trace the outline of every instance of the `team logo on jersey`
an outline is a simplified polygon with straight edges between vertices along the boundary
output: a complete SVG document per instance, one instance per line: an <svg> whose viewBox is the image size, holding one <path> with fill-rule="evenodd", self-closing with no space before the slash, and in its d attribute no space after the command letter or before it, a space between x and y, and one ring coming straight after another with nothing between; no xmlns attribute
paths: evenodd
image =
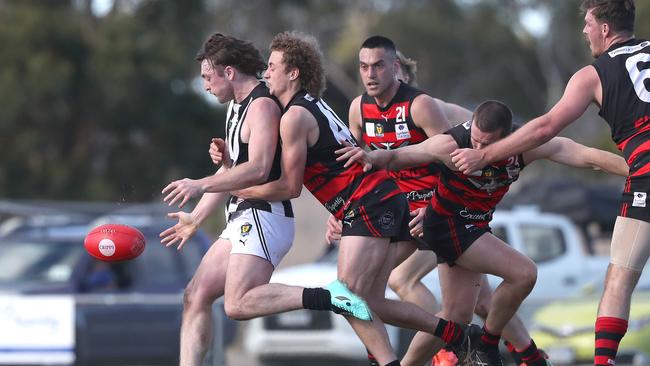
<svg viewBox="0 0 650 366"><path fill-rule="evenodd" d="M375 123L374 126L374 133L376 137L383 137L384 135L384 128L383 124L377 123Z"/></svg>
<svg viewBox="0 0 650 366"><path fill-rule="evenodd" d="M395 125L396 137L399 140L412 138L410 132L406 123L399 123Z"/></svg>
<svg viewBox="0 0 650 366"><path fill-rule="evenodd" d="M487 178L492 178L496 175L496 171L492 168L491 167L488 167L484 168L482 173L482 177Z"/></svg>
<svg viewBox="0 0 650 366"><path fill-rule="evenodd" d="M249 235L252 228L252 226L251 224L247 222L248 223L243 224L240 229L240 235L243 237L245 237Z"/></svg>
<svg viewBox="0 0 650 366"><path fill-rule="evenodd" d="M632 205L634 207L646 207L647 192L634 192L634 197Z"/></svg>

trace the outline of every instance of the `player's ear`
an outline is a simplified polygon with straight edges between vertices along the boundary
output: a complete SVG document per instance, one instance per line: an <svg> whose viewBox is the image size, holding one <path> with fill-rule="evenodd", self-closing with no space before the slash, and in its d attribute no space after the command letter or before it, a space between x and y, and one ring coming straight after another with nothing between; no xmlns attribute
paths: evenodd
<svg viewBox="0 0 650 366"><path fill-rule="evenodd" d="M226 76L229 80L232 80L234 77L235 73L235 69L231 66L227 66L224 68L224 72Z"/></svg>
<svg viewBox="0 0 650 366"><path fill-rule="evenodd" d="M609 35L611 31L611 28L608 23L603 23L600 25L601 31L601 32L605 37Z"/></svg>
<svg viewBox="0 0 650 366"><path fill-rule="evenodd" d="M289 76L290 80L296 80L299 76L299 69L295 68L290 71Z"/></svg>

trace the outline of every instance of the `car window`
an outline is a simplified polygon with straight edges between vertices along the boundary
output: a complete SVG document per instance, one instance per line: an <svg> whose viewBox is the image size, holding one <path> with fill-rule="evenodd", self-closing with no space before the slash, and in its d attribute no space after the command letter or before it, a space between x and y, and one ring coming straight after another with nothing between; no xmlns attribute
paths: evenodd
<svg viewBox="0 0 650 366"><path fill-rule="evenodd" d="M42 282L53 283L61 283L69 281L83 251L83 247L67 244L47 242L29 241L21 241L19 242L7 242L0 244L0 283Z"/></svg>
<svg viewBox="0 0 650 366"><path fill-rule="evenodd" d="M548 261L560 256L566 252L566 245L562 231L557 227L529 224L522 224L521 230L525 254L531 258L534 262L538 263Z"/></svg>
<svg viewBox="0 0 650 366"><path fill-rule="evenodd" d="M177 252L160 244L158 238L146 238L147 244L143 253L136 259L132 261L134 278L134 284L140 287L177 287L186 281L185 276L180 267L177 257Z"/></svg>

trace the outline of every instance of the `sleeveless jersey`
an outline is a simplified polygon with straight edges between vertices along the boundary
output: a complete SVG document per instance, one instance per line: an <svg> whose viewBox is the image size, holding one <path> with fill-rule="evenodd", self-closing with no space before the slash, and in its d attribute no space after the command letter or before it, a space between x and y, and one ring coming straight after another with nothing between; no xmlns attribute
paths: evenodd
<svg viewBox="0 0 650 366"><path fill-rule="evenodd" d="M639 208L645 208L647 195L650 184L650 41L634 39L614 45L606 52L599 56L593 64L599 76L602 87L602 105L599 113L606 121L611 128L612 138L622 152L629 166L630 170L624 193L621 215L626 217L629 205Z"/></svg>
<svg viewBox="0 0 650 366"><path fill-rule="evenodd" d="M504 160L489 164L484 168L469 175L449 169L446 165L441 165L440 180L431 202L432 209L437 213L443 216L457 216L471 222L478 227L487 227L492 218L493 213L496 206L507 192L511 183L517 180L521 171L524 167L523 156L520 154ZM472 122L468 121L452 128L444 133L452 136L460 148L472 148L470 130Z"/></svg>
<svg viewBox="0 0 650 366"><path fill-rule="evenodd" d="M427 139L426 133L420 128L416 126L411 116L410 109L414 99L425 92L400 82L400 86L396 94L388 104L382 109L375 100L366 93L362 94L361 103L362 134L365 144L372 150L382 149L388 150L419 143ZM399 171L389 171L390 176L395 180L400 188L407 196L411 210L424 207L428 204L433 194L433 190L437 184L439 169L436 164L427 164L405 169Z"/></svg>
<svg viewBox="0 0 650 366"><path fill-rule="evenodd" d="M276 98L270 95L268 88L262 81L238 104L234 100L229 103L226 121L226 141L230 153L231 163L233 167L248 161L248 144L243 141L241 137L242 128L245 123L248 110L253 100L257 98L270 98L279 105L277 106L281 109L280 104ZM289 217L293 217L292 207L289 200L277 202L272 202L254 199L242 199L231 195L227 209L228 216L234 212L252 208L258 209ZM281 174L280 166L281 152L280 142L278 141L272 166L268 176L264 183L278 179Z"/></svg>
<svg viewBox="0 0 650 366"><path fill-rule="evenodd" d="M319 136L315 144L308 148L303 184L329 212L339 219L343 219L343 212L350 204L368 194L373 194L373 190L381 183L391 179L385 170L365 172L359 164L353 164L345 169L344 162L337 161L335 151L343 147L339 141L346 141L354 146L358 145L348 128L329 106L321 99L314 98L303 90L295 95L287 105L285 111L294 106L299 106L308 110L315 118L318 124ZM385 199L401 193L395 184L394 188L382 198Z"/></svg>

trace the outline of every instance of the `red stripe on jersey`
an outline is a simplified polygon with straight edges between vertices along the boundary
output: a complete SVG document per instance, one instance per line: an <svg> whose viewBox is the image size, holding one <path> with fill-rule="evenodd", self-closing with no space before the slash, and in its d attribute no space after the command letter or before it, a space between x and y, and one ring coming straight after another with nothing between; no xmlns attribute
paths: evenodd
<svg viewBox="0 0 650 366"><path fill-rule="evenodd" d="M319 162L309 167L306 167L303 181L306 188L323 204L329 201L339 194L343 191L349 188L357 177L363 174L363 168L358 164L354 164L349 168L342 172L335 173ZM329 172L332 174L327 174Z"/></svg>
<svg viewBox="0 0 650 366"><path fill-rule="evenodd" d="M620 151L624 151L625 148L629 142L630 141L637 136L645 132L650 131L650 125L646 125L638 131L629 137L617 144L617 146Z"/></svg>
<svg viewBox="0 0 650 366"><path fill-rule="evenodd" d="M386 180L390 179L388 174L385 170L381 170L369 174L363 178L358 187L350 196L349 201L352 202L357 200L370 193L374 189L381 183ZM395 190L388 193L388 194L381 198L382 201L402 192L398 189Z"/></svg>
<svg viewBox="0 0 650 366"><path fill-rule="evenodd" d="M638 157L640 155L650 150L650 140L646 140L648 141L645 141L634 149L634 150L630 155L627 160L627 164L631 166Z"/></svg>
<svg viewBox="0 0 650 366"><path fill-rule="evenodd" d="M629 176L634 177L638 177L644 175L649 172L650 172L650 163L648 163L641 168L637 170L632 174Z"/></svg>
<svg viewBox="0 0 650 366"><path fill-rule="evenodd" d="M409 107L410 101L405 102L393 104L388 110L384 111L381 110L378 105L374 104L362 104L362 112L364 118L373 119L384 119L384 120L397 118L397 108L403 106L404 108L404 116L399 116L404 118L408 118L409 114Z"/></svg>

